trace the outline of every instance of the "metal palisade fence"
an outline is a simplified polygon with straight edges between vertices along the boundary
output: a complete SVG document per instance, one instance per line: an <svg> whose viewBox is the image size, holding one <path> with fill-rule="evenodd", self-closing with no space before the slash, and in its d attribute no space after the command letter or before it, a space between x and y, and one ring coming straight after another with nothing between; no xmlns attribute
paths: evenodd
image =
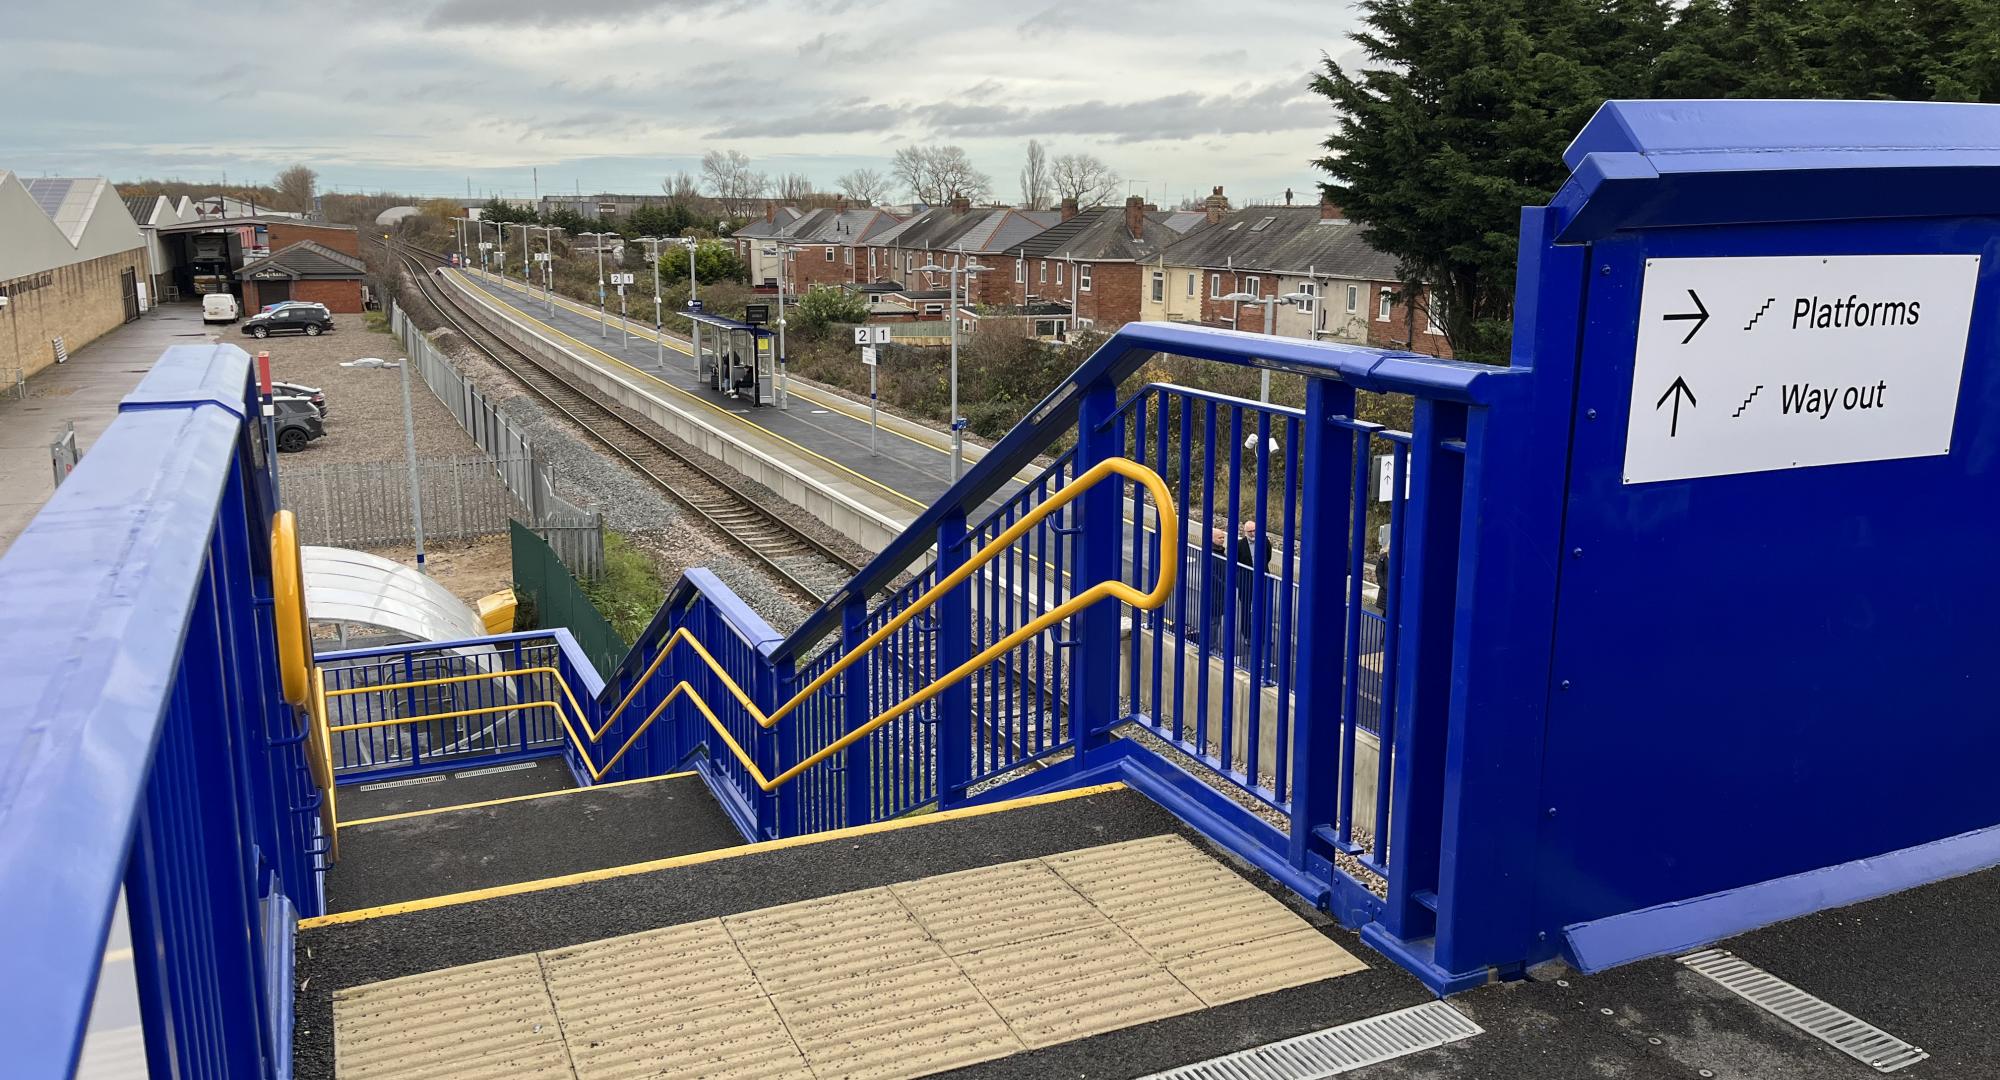
<svg viewBox="0 0 2000 1080"><path fill-rule="evenodd" d="M577 506L556 494L549 469L537 459L532 441L476 388L404 313L391 305L391 327L424 382L484 452L485 456L421 463L418 469L426 538L455 539L504 534L517 519L542 537L573 574L593 578L603 567L602 515ZM284 470L286 502L299 512L304 543L358 545L410 542L413 538L408 471L402 462L289 467Z"/></svg>

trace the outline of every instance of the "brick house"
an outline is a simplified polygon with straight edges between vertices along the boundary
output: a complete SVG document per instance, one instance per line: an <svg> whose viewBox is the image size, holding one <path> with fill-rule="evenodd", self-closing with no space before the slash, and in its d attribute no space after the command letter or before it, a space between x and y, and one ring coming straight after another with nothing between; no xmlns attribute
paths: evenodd
<svg viewBox="0 0 2000 1080"><path fill-rule="evenodd" d="M773 237L782 251L787 291L798 294L816 285L836 287L871 279L861 276L861 252L870 239L896 228L901 222L894 215L879 209L834 207L811 210Z"/></svg>
<svg viewBox="0 0 2000 1080"><path fill-rule="evenodd" d="M308 301L323 304L333 313L359 313L364 310L362 285L367 271L361 259L312 240L300 240L240 269L236 276L242 284L245 311L253 313L270 304L288 300Z"/></svg>
<svg viewBox="0 0 2000 1080"><path fill-rule="evenodd" d="M795 207L767 204L765 215L734 231L730 238L737 255L746 268L750 285L762 289L775 289L778 281L778 256L774 242L785 230L805 215Z"/></svg>
<svg viewBox="0 0 2000 1080"><path fill-rule="evenodd" d="M893 280L919 291L950 290L950 278L943 273L921 271L921 266L960 266L969 261L996 268L1001 254L1058 224L1062 218L1057 211L1028 211L1005 207L974 208L962 198L950 206L928 209L874 240L865 255L857 255L857 262L865 262L871 280ZM959 286L966 294L960 298L972 304L1011 303L1012 291L997 270L972 275Z"/></svg>
<svg viewBox="0 0 2000 1080"><path fill-rule="evenodd" d="M1070 305L1078 328L1096 327L1107 330L1141 318L1142 266L1153 264L1164 250L1182 238L1175 225L1191 224L1191 216L1160 212L1134 196L1121 207L1102 207L1081 211L1008 250L993 261L996 270L988 274L988 303L1023 306L1052 302Z"/></svg>
<svg viewBox="0 0 2000 1080"><path fill-rule="evenodd" d="M1205 223L1157 255L1147 266L1141 308L1146 319L1183 321L1314 340L1331 340L1412 350L1447 357L1452 354L1441 329L1431 324L1424 295L1420 293L1414 314L1405 302L1396 260L1366 243L1361 225L1345 219L1337 206L1259 206L1230 211L1219 187L1208 199ZM1222 299L1236 293L1293 298L1271 307ZM1267 310L1275 325L1265 324Z"/></svg>

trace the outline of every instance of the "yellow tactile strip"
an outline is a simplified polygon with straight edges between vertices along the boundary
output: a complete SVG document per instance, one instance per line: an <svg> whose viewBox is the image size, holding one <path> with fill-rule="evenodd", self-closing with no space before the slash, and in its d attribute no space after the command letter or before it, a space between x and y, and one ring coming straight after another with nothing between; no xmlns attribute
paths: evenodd
<svg viewBox="0 0 2000 1080"><path fill-rule="evenodd" d="M428 1080L433 1077L546 1076L596 1080L645 1076L867 1080L912 1078L1361 970L1365 966L1287 908L1179 837L1171 834L907 882L356 988L335 994L336 1073L340 1080Z"/></svg>

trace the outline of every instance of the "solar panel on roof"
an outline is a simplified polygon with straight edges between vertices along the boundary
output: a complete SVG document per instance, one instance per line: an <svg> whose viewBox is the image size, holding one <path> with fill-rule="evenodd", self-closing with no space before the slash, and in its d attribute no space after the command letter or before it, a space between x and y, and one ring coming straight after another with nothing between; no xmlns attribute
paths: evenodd
<svg viewBox="0 0 2000 1080"><path fill-rule="evenodd" d="M1251 231L1262 231L1275 222L1276 217L1264 217L1259 220L1252 226Z"/></svg>

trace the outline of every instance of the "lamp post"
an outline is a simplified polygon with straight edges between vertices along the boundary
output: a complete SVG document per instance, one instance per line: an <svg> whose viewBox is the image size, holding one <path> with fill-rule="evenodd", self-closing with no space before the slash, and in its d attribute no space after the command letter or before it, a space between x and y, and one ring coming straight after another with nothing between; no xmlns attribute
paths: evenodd
<svg viewBox="0 0 2000 1080"><path fill-rule="evenodd" d="M1236 291L1218 298L1236 303L1254 303L1264 306L1266 336L1276 336L1274 308L1281 301L1298 305L1313 298L1312 294L1296 292L1268 297L1262 297L1248 291ZM1270 399L1270 372L1268 368L1260 368L1260 401L1268 403Z"/></svg>
<svg viewBox="0 0 2000 1080"><path fill-rule="evenodd" d="M701 362L699 322L692 318L698 306L698 281L696 271L696 256L698 248L698 239L683 236L680 240L681 245L687 249L690 286L689 312L691 325L691 343L693 364L697 375L701 370Z"/></svg>
<svg viewBox="0 0 2000 1080"><path fill-rule="evenodd" d="M655 315L656 361L664 369L664 348L663 315L661 307L661 286L659 268L659 245L668 242L665 238L645 236L636 238L635 242L648 245L648 255L652 268L655 297Z"/></svg>
<svg viewBox="0 0 2000 1080"><path fill-rule="evenodd" d="M523 239L523 254L522 269L524 286L532 290L531 271L532 260L530 248L530 230L534 227L524 223L510 223L522 231Z"/></svg>
<svg viewBox="0 0 2000 1080"><path fill-rule="evenodd" d="M606 298L603 260L604 238L611 234L599 232L585 232L577 235L592 237L597 256L598 272L598 285L600 316L601 340L608 340L608 315L606 307Z"/></svg>
<svg viewBox="0 0 2000 1080"><path fill-rule="evenodd" d="M553 226L529 226L530 231L538 228L545 233L545 250L543 262L543 280L545 295L549 310L549 314L552 320L555 313L552 284L553 260L553 232L557 230Z"/></svg>
<svg viewBox="0 0 2000 1080"><path fill-rule="evenodd" d="M414 437L414 427L409 372L410 362L407 357L393 363L372 356L339 363L347 368L394 368L400 371L405 433L405 446L409 478L416 565L420 573L425 571L425 555L420 482Z"/></svg>
<svg viewBox="0 0 2000 1080"><path fill-rule="evenodd" d="M963 473L963 437L964 419L959 413L958 315L958 280L964 275L969 290L970 274L986 272L992 268L981 265L974 260L953 268L932 263L918 269L928 273L945 273L949 279L950 301L948 316L950 323L950 359L949 376L952 448L952 478L955 482Z"/></svg>
<svg viewBox="0 0 2000 1080"><path fill-rule="evenodd" d="M789 248L781 241L776 241L772 247L762 249L765 256L776 255L778 260L777 290L778 304L778 362L779 366L778 399L781 410L789 410L788 385L788 360L785 342L787 315L785 302L786 290L786 264Z"/></svg>

